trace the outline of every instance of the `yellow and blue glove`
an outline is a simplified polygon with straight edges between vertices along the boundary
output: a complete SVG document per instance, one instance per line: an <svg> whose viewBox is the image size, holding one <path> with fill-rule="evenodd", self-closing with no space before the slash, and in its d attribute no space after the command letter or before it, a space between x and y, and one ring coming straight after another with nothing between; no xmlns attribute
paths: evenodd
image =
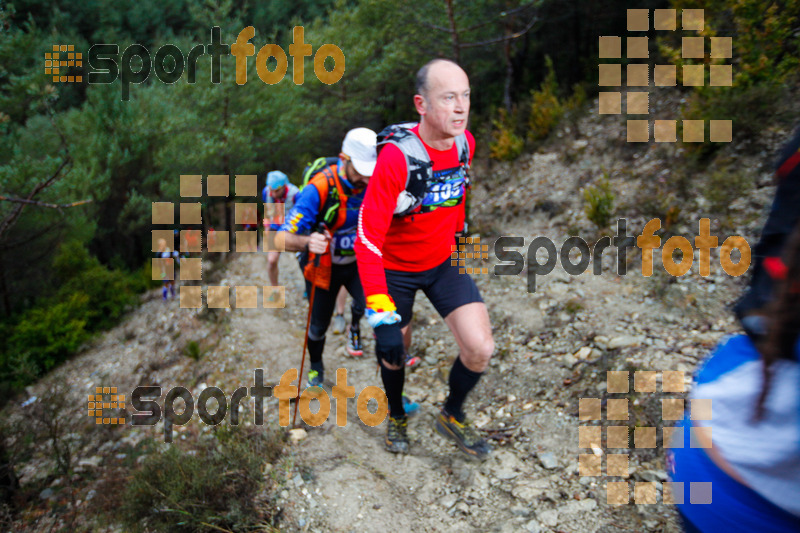
<svg viewBox="0 0 800 533"><path fill-rule="evenodd" d="M376 343L376 352L379 360L382 359L392 366L402 366L404 362L405 351L403 343L402 332L400 326L401 317L396 311L396 307L390 296L383 294L379 294L366 297L366 315L368 323L374 328Z"/></svg>

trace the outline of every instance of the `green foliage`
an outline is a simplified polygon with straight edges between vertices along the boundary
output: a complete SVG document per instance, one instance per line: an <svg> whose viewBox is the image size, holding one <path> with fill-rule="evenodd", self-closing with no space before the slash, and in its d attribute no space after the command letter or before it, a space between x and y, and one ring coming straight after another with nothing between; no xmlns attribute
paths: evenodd
<svg viewBox="0 0 800 533"><path fill-rule="evenodd" d="M594 223L597 228L602 230L608 227L614 212L614 203L615 197L611 189L607 174L598 184L586 187L583 192L584 199L586 203L585 210L586 215L589 220Z"/></svg>
<svg viewBox="0 0 800 533"><path fill-rule="evenodd" d="M671 7L678 9L704 9L704 28L699 33L704 37L732 37L732 58L706 58L704 62L716 64L734 63L733 87L742 87L763 84L774 85L784 83L796 75L800 60L800 34L796 31L800 12L800 0L786 0L779 2L772 0L671 0ZM663 40L660 47L662 54L680 66L684 62L681 57L680 36L676 35L673 39Z"/></svg>
<svg viewBox="0 0 800 533"><path fill-rule="evenodd" d="M705 27L701 34L707 37L728 36L732 37L734 69L734 86L747 86L765 83L769 85L780 84L795 76L800 65L800 35L797 31L797 24L800 19L800 1L796 0L699 0L672 0L672 6L680 9L693 8L704 9ZM723 59L718 63L729 63L731 59Z"/></svg>
<svg viewBox="0 0 800 533"><path fill-rule="evenodd" d="M534 141L545 139L558 123L564 112L564 105L558 100L558 86L551 58L546 56L547 74L539 89L531 92L530 114L528 120L528 139Z"/></svg>
<svg viewBox="0 0 800 533"><path fill-rule="evenodd" d="M670 169L669 175L641 181L636 195L640 200L636 206L638 213L648 219L657 218L662 221L663 226L666 231L678 221L683 209L690 204L691 187L692 183L690 177L693 173L684 167Z"/></svg>
<svg viewBox="0 0 800 533"><path fill-rule="evenodd" d="M4 373L18 385L26 385L32 377L37 377L52 368L78 349L89 337L88 325L89 309L89 297L82 293L76 293L71 295L64 301L31 309L22 315L8 342L10 351L6 353ZM20 375L18 365L25 367L25 375Z"/></svg>
<svg viewBox="0 0 800 533"><path fill-rule="evenodd" d="M730 87L708 87L691 95L683 113L688 118L707 121L714 119L732 120L734 135L738 138L755 138L762 131L774 123L776 113L780 112L788 96L785 86L770 84L760 84ZM685 143L686 149L703 150L703 143Z"/></svg>
<svg viewBox="0 0 800 533"><path fill-rule="evenodd" d="M0 379L17 387L26 385L71 355L96 332L112 327L135 301L134 288L141 288L138 274L131 275L118 270L110 270L100 264L96 258L90 256L84 246L74 241L63 245L52 263L61 284L52 296L42 300L16 318L11 329L11 334L3 337L3 352L0 356Z"/></svg>
<svg viewBox="0 0 800 533"><path fill-rule="evenodd" d="M577 83L573 85L573 93L564 104L565 110L574 112L580 110L584 106L587 101L588 97L586 90L582 84Z"/></svg>
<svg viewBox="0 0 800 533"><path fill-rule="evenodd" d="M706 198L710 203L711 210L716 213L727 212L730 208L731 203L747 194L748 190L753 186L752 180L744 171L728 167L712 172L706 177L707 184L703 188Z"/></svg>
<svg viewBox="0 0 800 533"><path fill-rule="evenodd" d="M101 265L97 259L89 256L87 249L74 241L62 246L61 251L53 262L61 282L56 298L68 298L74 294L84 294L88 297L86 319L89 331L98 331L112 327L135 300L128 274L121 271L109 269Z"/></svg>
<svg viewBox="0 0 800 533"><path fill-rule="evenodd" d="M146 263L140 268L132 273L128 277L128 289L134 294L140 294L157 287L161 286L161 280L152 280L152 262L148 259Z"/></svg>
<svg viewBox="0 0 800 533"><path fill-rule="evenodd" d="M501 161L509 161L515 159L521 154L524 147L524 143L523 139L514 133L514 126L509 114L502 107L499 111L499 118L493 121L494 128L492 132L493 139L490 143L490 158Z"/></svg>
<svg viewBox="0 0 800 533"><path fill-rule="evenodd" d="M263 428L248 433L243 430L231 430L223 427L218 433L217 438L205 444L193 454L186 453L174 445L148 458L140 469L134 473L121 500L119 514L127 528L133 531L156 531L199 532L227 530L244 531L255 529L256 525L271 520L268 503L256 508L255 499L263 487L262 465L267 462L271 463L277 460L283 445L283 435L275 431L264 432Z"/></svg>
<svg viewBox="0 0 800 533"><path fill-rule="evenodd" d="M545 57L547 73L538 90L530 91L530 99L508 111L502 107L497 113L499 117L492 121L492 140L490 144L490 157L496 160L506 161L515 159L524 151L526 139L532 145L548 137L565 115L573 118L586 102L587 96L582 84L575 84L571 95L565 100L558 98L559 88L551 58Z"/></svg>
<svg viewBox="0 0 800 533"><path fill-rule="evenodd" d="M584 309L584 306L580 299L576 298L569 299L564 305L564 311L571 315L575 315L580 311Z"/></svg>

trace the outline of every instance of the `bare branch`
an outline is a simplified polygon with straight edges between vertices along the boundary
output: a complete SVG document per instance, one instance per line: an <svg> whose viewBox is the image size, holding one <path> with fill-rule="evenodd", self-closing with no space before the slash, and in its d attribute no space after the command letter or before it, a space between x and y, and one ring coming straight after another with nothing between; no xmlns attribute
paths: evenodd
<svg viewBox="0 0 800 533"><path fill-rule="evenodd" d="M529 9L533 7L538 7L535 2L532 2L513 9L501 12L495 17L486 21L461 30L463 32L470 31L487 25L495 22L498 20L511 16Z"/></svg>
<svg viewBox="0 0 800 533"><path fill-rule="evenodd" d="M466 32L474 30L490 24L495 23L497 19L491 19L486 21L461 30L462 32ZM500 18L502 17L498 17L496 18Z"/></svg>
<svg viewBox="0 0 800 533"><path fill-rule="evenodd" d="M423 26L440 31L448 33L452 33L452 29L432 24L415 18L416 22Z"/></svg>
<svg viewBox="0 0 800 533"><path fill-rule="evenodd" d="M466 28L460 28L457 30L461 33L468 32L496 22L501 19L508 17L527 10L531 8L538 7L536 2L530 2L532 3L525 4L513 9L507 10L499 13L495 16L485 21ZM447 33L452 34L453 32L451 28L444 27L435 25L420 19L415 15L411 14L414 18L415 22L423 26Z"/></svg>
<svg viewBox="0 0 800 533"><path fill-rule="evenodd" d="M27 204L34 203L33 199L42 191L51 185L60 177L67 166L72 164L72 159L66 139L54 119L52 110L46 101L45 103L50 120L53 127L60 137L65 156L63 161L51 176L34 187L32 191L28 194L25 202L17 202L17 205L11 211L0 223L0 240L5 233L16 221L24 209Z"/></svg>
<svg viewBox="0 0 800 533"><path fill-rule="evenodd" d="M33 200L34 197L58 179L65 167L69 164L71 164L71 157L68 157L63 160L61 164L49 178L39 184L28 194L27 199L29 201ZM0 223L0 239L6 231L7 231L20 215L25 207L26 203L19 203Z"/></svg>
<svg viewBox="0 0 800 533"><path fill-rule="evenodd" d="M462 48L468 48L488 45L512 40L520 37L527 33L539 19L535 16L525 28L517 32L501 37L473 43L463 43L459 46Z"/></svg>
<svg viewBox="0 0 800 533"><path fill-rule="evenodd" d="M58 209L73 207L93 202L92 199L83 200L65 204L54 204L33 200L28 199L11 197L3 195L0 195L0 201L6 201L38 206L42 207Z"/></svg>
<svg viewBox="0 0 800 533"><path fill-rule="evenodd" d="M500 17L503 17L515 14L521 12L530 8L536 8L541 7L542 2L529 2L531 3L524 4L512 9L505 11L501 13Z"/></svg>

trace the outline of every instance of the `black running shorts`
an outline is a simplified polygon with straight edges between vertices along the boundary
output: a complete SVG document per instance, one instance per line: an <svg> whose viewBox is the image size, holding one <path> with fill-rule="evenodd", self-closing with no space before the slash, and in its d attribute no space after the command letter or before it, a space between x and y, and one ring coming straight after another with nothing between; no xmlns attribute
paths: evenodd
<svg viewBox="0 0 800 533"><path fill-rule="evenodd" d="M442 264L429 270L418 272L410 272L394 270L385 270L386 280L389 294L394 300L398 312L402 319L400 325L404 328L411 320L414 301L417 290L422 290L439 314L445 319L454 310L459 307L474 302L483 302L478 289L471 276L465 273L460 274L457 266L452 266L450 256Z"/></svg>

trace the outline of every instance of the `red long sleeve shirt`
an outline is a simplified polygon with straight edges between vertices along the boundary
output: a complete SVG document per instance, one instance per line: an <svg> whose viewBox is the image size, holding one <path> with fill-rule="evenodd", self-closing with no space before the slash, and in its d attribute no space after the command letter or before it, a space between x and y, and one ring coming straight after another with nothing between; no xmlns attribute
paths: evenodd
<svg viewBox="0 0 800 533"><path fill-rule="evenodd" d="M433 164L433 173L441 182L430 185L422 205L434 209L428 212L393 218L399 194L405 189L407 172L405 157L398 147L390 144L382 147L361 208L358 226L358 236L355 247L359 272L365 295L388 294L384 269L412 272L420 272L436 267L451 255L455 232L463 229L465 213L465 185L458 154L457 146L455 142L451 148L442 152L424 144ZM472 134L466 131L470 152L470 163L474 154L475 142ZM440 205L445 202L452 203L456 200L455 205ZM411 130L418 135L418 126Z"/></svg>

